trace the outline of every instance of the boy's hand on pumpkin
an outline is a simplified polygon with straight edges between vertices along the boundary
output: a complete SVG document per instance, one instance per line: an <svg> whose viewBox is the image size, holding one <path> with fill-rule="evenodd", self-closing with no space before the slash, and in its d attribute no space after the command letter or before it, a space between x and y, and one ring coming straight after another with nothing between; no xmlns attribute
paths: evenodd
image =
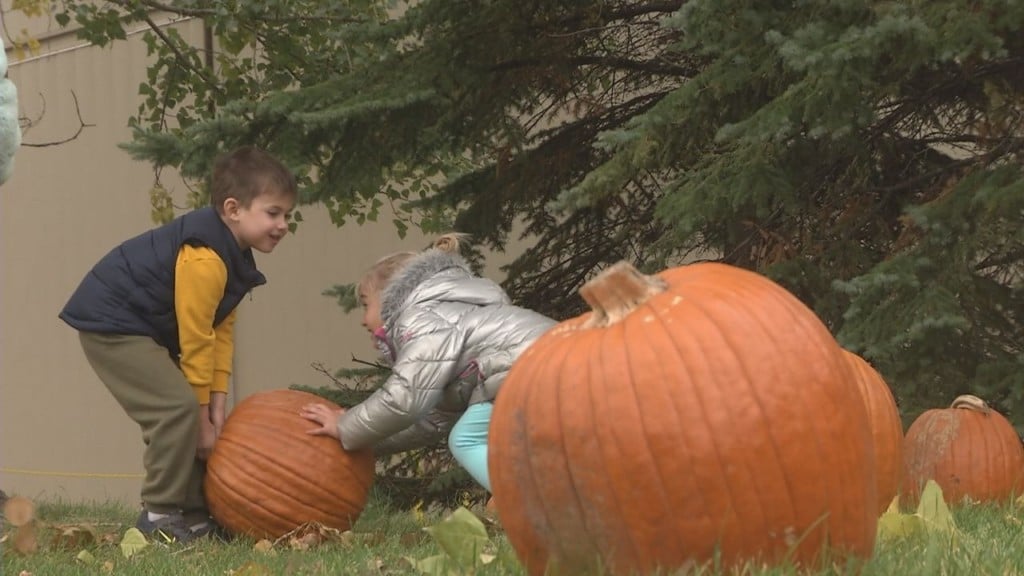
<svg viewBox="0 0 1024 576"><path fill-rule="evenodd" d="M204 410L199 422L199 433L196 454L197 458L206 461L212 452L214 444L216 440L216 432L213 424L210 419L208 410ZM208 408L207 404L201 408Z"/></svg>
<svg viewBox="0 0 1024 576"><path fill-rule="evenodd" d="M215 432L215 437L219 438L223 428L226 418L226 394L221 392L212 392L210 396L210 419Z"/></svg>
<svg viewBox="0 0 1024 576"><path fill-rule="evenodd" d="M342 411L333 409L327 405L316 403L304 405L300 411L300 416L320 425L318 427L307 430L307 434L321 436L330 436L336 439L340 439L337 425Z"/></svg>

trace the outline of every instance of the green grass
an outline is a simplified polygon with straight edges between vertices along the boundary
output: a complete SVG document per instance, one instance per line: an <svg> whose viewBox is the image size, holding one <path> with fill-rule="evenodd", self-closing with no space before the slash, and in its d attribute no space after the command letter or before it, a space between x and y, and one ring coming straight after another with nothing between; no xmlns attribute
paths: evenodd
<svg viewBox="0 0 1024 576"><path fill-rule="evenodd" d="M238 540L229 544L207 541L189 547L169 548L151 545L127 559L118 545L125 530L133 525L136 511L120 504L52 502L38 503L39 551L26 557L12 551L13 528L5 525L1 574L20 575L23 571L36 576L127 574L146 576L188 574L250 576L278 575L393 575L418 573L411 562L442 554L437 544L422 530L443 520L440 514L417 515L407 511L395 511L374 497L353 530L353 539L333 541L305 550L294 549L281 542L269 553L259 551L251 540ZM948 536L921 534L899 540L878 543L875 555L861 565L833 566L814 574L911 575L996 575L1024 574L1024 541L1020 510L1012 507L970 506L953 510L958 529L953 543ZM499 559L475 572L480 575L521 575L523 570L505 557L513 552L501 532L491 536ZM98 538L94 544L61 548L54 536L67 527L92 525ZM795 574L791 567L753 567L742 572L751 575ZM82 550L87 550L95 560L87 564L75 559ZM713 568L687 572L705 575L718 574Z"/></svg>
<svg viewBox="0 0 1024 576"><path fill-rule="evenodd" d="M37 576L81 575L86 574L178 575L182 574L256 576L284 574L307 575L348 574L361 575L417 574L409 560L421 560L441 553L439 548L423 529L444 519L440 514L418 514L390 509L379 499L372 499L353 529L353 538L342 541L330 541L305 550L293 548L287 540L278 543L270 553L258 550L253 539L237 539L230 543L207 540L184 547L148 546L129 558L125 557L119 545L122 536L134 523L138 512L122 504L49 502L37 503L38 552L28 555L17 554L13 548L14 527L5 525L1 574L19 575L24 571ZM62 546L58 534L68 527L90 527L97 536L97 542L86 546ZM511 549L503 537L496 535L496 546L511 555ZM76 558L82 550L88 550L94 559L87 564ZM521 574L516 570L481 571L480 574Z"/></svg>

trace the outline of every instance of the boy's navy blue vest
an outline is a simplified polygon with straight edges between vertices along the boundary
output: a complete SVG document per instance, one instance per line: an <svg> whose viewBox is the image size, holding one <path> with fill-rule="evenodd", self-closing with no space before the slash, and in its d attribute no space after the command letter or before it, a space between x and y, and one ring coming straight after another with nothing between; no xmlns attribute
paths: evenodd
<svg viewBox="0 0 1024 576"><path fill-rule="evenodd" d="M266 283L265 277L257 270L251 249L241 250L233 235L213 208L207 207L183 215L167 224L125 241L102 258L84 278L59 315L61 319L80 331L129 335L149 336L167 349L176 362L180 352L174 293L176 264L179 251L184 244L209 247L224 261L228 273L224 296L215 313L214 327L219 325L252 288Z"/></svg>

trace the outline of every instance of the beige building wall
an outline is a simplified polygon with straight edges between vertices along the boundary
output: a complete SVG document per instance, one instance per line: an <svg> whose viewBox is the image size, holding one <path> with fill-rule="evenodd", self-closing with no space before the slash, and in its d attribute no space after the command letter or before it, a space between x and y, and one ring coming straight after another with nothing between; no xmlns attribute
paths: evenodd
<svg viewBox="0 0 1024 576"><path fill-rule="evenodd" d="M76 95L83 120L90 124L72 141L52 147L21 146L13 178L0 189L0 254L2 258L0 289L0 490L46 500L137 502L141 479L142 442L137 426L126 417L88 366L75 333L56 316L89 267L118 242L152 227L148 192L154 179L151 166L133 160L116 145L131 139L126 119L138 109L138 85L146 79L147 56L141 33L104 48L89 46L67 34L44 40L41 53L17 62L12 52L9 75L18 87L22 114L38 121L24 136L24 144L55 142L74 136L79 124L72 95ZM426 244L424 237L414 234L400 241L390 223L335 228L322 208L306 206L300 228L269 255L257 254L257 262L269 281L241 305L236 333L235 401L257 391L286 387L294 383L330 386L329 380L310 366L318 362L332 369L352 366L351 355L372 360L374 353L357 314L345 315L333 300L320 294L332 285L352 281L378 257L397 249L416 249ZM160 179L182 202L188 190L167 170ZM201 25L195 20L175 24L191 41L201 42ZM496 268L508 258L489 257L489 275L497 279ZM36 33L47 31L36 22ZM8 22L12 30L21 24Z"/></svg>

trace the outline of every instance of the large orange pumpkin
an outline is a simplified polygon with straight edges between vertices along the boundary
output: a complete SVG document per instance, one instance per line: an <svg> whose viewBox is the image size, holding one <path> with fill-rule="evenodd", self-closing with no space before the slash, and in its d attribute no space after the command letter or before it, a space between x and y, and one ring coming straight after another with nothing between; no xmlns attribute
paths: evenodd
<svg viewBox="0 0 1024 576"><path fill-rule="evenodd" d="M646 574L714 560L717 553L726 566L747 560L815 562L826 543L837 553L867 556L872 553L877 521L873 447L863 400L839 346L815 314L784 289L761 275L722 264L693 264L646 276L620 262L585 285L580 293L594 310L555 326L533 344L514 365L497 398L489 433L489 470L495 502L509 540L531 576L543 574L549 565L559 574Z"/></svg>
<svg viewBox="0 0 1024 576"><path fill-rule="evenodd" d="M315 402L336 406L318 395L295 390L275 390L253 394L239 403L231 412L209 460L204 486L208 507L216 521L231 532L258 538L277 538L307 523L316 523L343 531L350 528L365 507L374 475L374 458L370 450L346 451L335 438L306 434L315 425L298 415L302 405Z"/></svg>
<svg viewBox="0 0 1024 576"><path fill-rule="evenodd" d="M1024 471L1024 447L1014 428L1006 418L991 408L980 398L970 395L963 395L956 398L949 409L928 409L916 419L907 430L904 449L905 467L902 498L911 505L916 502L927 479L934 479L942 489L945 501L953 505L968 499L980 502L1005 500L1020 492L1022 475Z"/></svg>
<svg viewBox="0 0 1024 576"><path fill-rule="evenodd" d="M895 400L889 386L882 377L870 364L857 354L844 350L844 355L856 375L859 390L867 408L875 455L878 502L878 513L884 512L896 495L900 487L903 474L903 427Z"/></svg>

